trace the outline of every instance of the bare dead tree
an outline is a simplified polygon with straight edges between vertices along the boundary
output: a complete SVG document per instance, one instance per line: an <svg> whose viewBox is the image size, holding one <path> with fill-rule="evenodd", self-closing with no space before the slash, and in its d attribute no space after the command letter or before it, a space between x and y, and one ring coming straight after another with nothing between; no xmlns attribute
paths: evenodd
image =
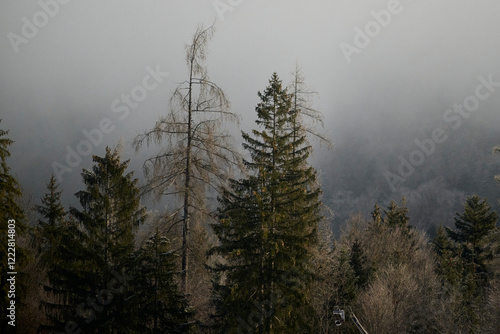
<svg viewBox="0 0 500 334"><path fill-rule="evenodd" d="M297 65L292 73L293 81L288 90L293 94L292 109L297 115L296 120L301 125L299 130L306 134L308 138L312 138L318 140L320 144L325 145L329 149L333 148L333 144L328 135L320 130L319 127L323 128L324 126L323 116L320 110L315 109L312 103L312 99L318 93L305 85L305 79L302 73L302 69ZM295 136L299 136L299 134L295 132Z"/></svg>
<svg viewBox="0 0 500 334"><path fill-rule="evenodd" d="M177 86L171 98L169 113L157 121L153 129L136 137L134 141L135 150L139 150L144 145L149 146L153 144L161 147L158 153L144 162L145 175L148 179L148 191L152 192L159 198L166 196L175 196L179 201L177 207L171 215L172 219L169 223L173 225L182 224L182 258L181 289L184 294L188 294L188 260L190 221L195 213L201 217L208 214L206 210L206 194L209 189L217 190L227 180L228 172L239 160L239 154L231 147L232 137L223 127L225 122L238 122L238 117L230 111L230 104L221 88L209 79L204 61L206 60L208 43L214 34L214 25L207 28L201 26L197 29L190 44L186 46L186 62L188 69L188 79Z"/></svg>

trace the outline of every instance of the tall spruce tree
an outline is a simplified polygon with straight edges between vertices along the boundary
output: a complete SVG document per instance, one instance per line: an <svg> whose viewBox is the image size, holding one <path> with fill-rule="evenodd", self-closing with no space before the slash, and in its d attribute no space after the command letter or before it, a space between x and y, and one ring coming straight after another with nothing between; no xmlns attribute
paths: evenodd
<svg viewBox="0 0 500 334"><path fill-rule="evenodd" d="M64 235L63 230L65 227L66 218L65 220L66 213L61 203L60 198L62 191L58 191L55 177L52 175L47 186L48 191L41 199L41 205L35 205L36 210L41 216L35 229L34 234L35 238L34 243L40 259L40 264L45 268L52 268L61 250L60 246L63 241ZM50 326L50 324L57 323L65 304L61 293L57 297L53 298L43 296L40 301L40 306L45 310L46 323L40 324L39 329L40 333L55 328ZM47 284L44 289L51 288ZM48 269L51 275L50 269Z"/></svg>
<svg viewBox="0 0 500 334"><path fill-rule="evenodd" d="M77 305L83 301L81 295L75 291L85 283L85 278L79 275L80 271L85 267L85 258L88 253L80 246L80 231L76 222L71 217L61 225L56 225L54 229L50 229L53 239L55 243L48 249L50 253L42 253L42 263L46 262L46 267L47 275L46 280L42 282L43 288L46 293L40 301L40 305L45 315L45 322L41 323L38 329L38 333L45 333L64 332L66 327L78 326L75 322L77 319ZM51 258L47 257L52 254Z"/></svg>
<svg viewBox="0 0 500 334"><path fill-rule="evenodd" d="M132 263L130 288L133 292L128 301L131 307L128 307L130 328L133 333L167 333L178 334L189 333L193 326L192 313L189 308L186 299L178 290L176 274L176 256L170 246L169 240L157 230L135 253Z"/></svg>
<svg viewBox="0 0 500 334"><path fill-rule="evenodd" d="M492 254L487 241L487 237L496 230L496 224L498 219L498 215L488 204L486 199L481 199L478 195L474 195L466 199L463 215L458 213L455 219L455 230L448 228L447 232L450 238L456 244L464 266L464 274L472 274L476 280L476 284L480 287L485 287L488 281L489 272L487 268L488 257Z"/></svg>
<svg viewBox="0 0 500 334"><path fill-rule="evenodd" d="M7 272L17 272L25 259L25 251L19 245L17 241L20 234L24 232L25 228L24 220L25 218L23 210L18 203L22 195L21 189L15 177L11 175L10 168L7 163L7 159L10 155L9 147L13 142L8 136L8 131L0 130L0 234L1 238L0 245L0 276L1 280L0 299L0 305L3 312L2 318L0 324L0 332L5 333L16 328L7 324L11 319L6 316L7 308L11 306L10 301L14 300L18 308L21 304L22 278L21 274L16 276L16 295L14 299L8 297L10 285L7 280L12 276ZM14 240L14 247L8 246L8 239ZM14 227L15 233L9 230L9 224ZM14 248L16 252L13 252L7 248ZM15 260L15 265L7 258Z"/></svg>
<svg viewBox="0 0 500 334"><path fill-rule="evenodd" d="M252 159L243 161L249 171L248 177L233 181L220 198L220 222L212 226L221 244L211 249L210 254L219 255L224 260L213 268L222 278L215 287L218 310L224 322L220 329L223 333L249 332L254 333L306 333L312 331L311 312L308 297L308 284L313 275L310 268L311 250L317 243L316 231L320 217L320 189L316 182L316 171L306 163L311 149L302 133L297 129L300 125L296 120L297 113L291 112L292 96L284 89L278 76L274 72L265 91L257 93L261 101L256 108L260 130L253 130L252 135L243 132L244 146L249 152Z"/></svg>
<svg viewBox="0 0 500 334"><path fill-rule="evenodd" d="M107 148L104 157L93 156L95 164L91 171L84 169L82 175L85 189L76 193L83 209L70 208L70 212L76 223L71 223L62 231L63 237L58 253L49 272L49 285L47 289L56 296L60 295L65 302L61 315L52 325L64 328L69 323L87 333L117 333L126 332L125 322L115 320L122 318L127 306L125 295L127 283L124 274L134 249L134 231L145 218L145 209L140 205L137 179L132 179L132 172L126 173L128 161L121 162L118 151Z"/></svg>
<svg viewBox="0 0 500 334"><path fill-rule="evenodd" d="M457 268L448 271L448 275L456 270L458 277L457 291L460 296L453 311L456 316L456 320L464 330L470 333L475 333L481 330L481 323L484 316L484 308L487 303L488 291L492 274L489 264L491 263L493 252L490 238L496 229L497 215L488 204L486 199L482 199L476 195L466 198L463 214L456 213L455 222L455 229L446 228L454 255L459 260Z"/></svg>
<svg viewBox="0 0 500 334"><path fill-rule="evenodd" d="M59 230L64 225L66 213L60 199L62 191L58 191L58 186L56 182L56 178L52 175L47 186L48 192L42 197L41 201L42 205L36 205L36 210L41 216L36 227L36 235L38 239L36 242L39 249L43 264L50 263L55 255L55 249L62 235Z"/></svg>

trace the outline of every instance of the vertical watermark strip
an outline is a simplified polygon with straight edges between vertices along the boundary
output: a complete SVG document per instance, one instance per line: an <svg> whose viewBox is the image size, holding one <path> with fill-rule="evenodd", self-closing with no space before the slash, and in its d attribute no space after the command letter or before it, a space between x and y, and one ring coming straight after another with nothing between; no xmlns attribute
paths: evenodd
<svg viewBox="0 0 500 334"><path fill-rule="evenodd" d="M16 315L16 301L15 297L16 291L16 274L17 276L16 267L16 239L15 220L11 219L12 220L8 220L7 247L7 274L10 278L7 278L8 290L8 297L9 303L7 308L7 312L8 324L15 327Z"/></svg>

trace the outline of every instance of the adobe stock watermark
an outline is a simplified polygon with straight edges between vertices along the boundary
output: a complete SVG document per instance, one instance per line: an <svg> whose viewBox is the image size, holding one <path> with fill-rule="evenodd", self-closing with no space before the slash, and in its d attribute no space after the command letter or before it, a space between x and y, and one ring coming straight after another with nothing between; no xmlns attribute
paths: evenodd
<svg viewBox="0 0 500 334"><path fill-rule="evenodd" d="M226 12L233 12L236 7L240 5L243 1L244 0L214 0L212 3L218 19L220 21L224 21Z"/></svg>
<svg viewBox="0 0 500 334"><path fill-rule="evenodd" d="M392 191L395 191L397 186L413 175L417 167L422 166L427 158L435 153L437 144L442 144L449 138L445 130L441 127L437 127L432 130L430 137L422 140L416 139L413 141L417 148L410 152L407 159L400 154L398 158L400 163L396 173L385 171L384 176ZM474 93L464 98L463 102L460 104L455 103L452 107L448 108L443 114L442 119L452 130L457 130L462 124L464 119L468 119L473 113L479 110L480 104L491 96L496 90L500 86L500 82L494 81L491 74L486 78L482 76L478 77L479 83L476 87Z"/></svg>
<svg viewBox="0 0 500 334"><path fill-rule="evenodd" d="M352 63L352 56L355 54L360 54L362 50L369 46L372 40L378 36L381 33L382 29L388 27L392 21L393 16L400 14L404 9L399 0L390 0L387 4L387 9L382 9L378 11L372 10L370 13L373 19L369 21L364 25L363 29L358 26L354 27L354 35L352 43L342 42L339 46L348 64Z"/></svg>
<svg viewBox="0 0 500 334"><path fill-rule="evenodd" d="M40 10L36 12L29 18L25 16L21 17L22 24L20 32L20 35L10 31L7 36L16 55L20 50L20 46L23 44L27 44L38 35L40 29L44 28L49 22L53 18L59 14L61 5L65 5L71 2L71 0L39 0L38 3Z"/></svg>
<svg viewBox="0 0 500 334"><path fill-rule="evenodd" d="M112 133L117 128L110 118L103 117L99 122L97 127L89 130L83 129L81 132L85 139L80 140L74 148L69 145L66 146L66 156L64 162L54 161L51 164L53 172L59 183L63 183L63 175L67 173L71 173L74 169L80 166L84 157L91 155L94 148L100 146L104 140L104 135ZM136 109L142 101L146 99L149 93L157 88L169 74L168 72L162 72L158 64L155 69L147 65L146 70L147 74L143 78L141 84L133 87L128 93L122 93L121 96L113 101L110 106L112 113L116 114L120 120L124 120L129 117L131 110Z"/></svg>

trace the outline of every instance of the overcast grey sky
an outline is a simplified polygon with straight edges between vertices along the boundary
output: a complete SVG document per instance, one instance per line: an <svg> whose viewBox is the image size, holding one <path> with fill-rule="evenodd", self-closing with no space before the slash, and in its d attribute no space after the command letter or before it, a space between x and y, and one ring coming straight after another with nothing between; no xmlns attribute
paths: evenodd
<svg viewBox="0 0 500 334"><path fill-rule="evenodd" d="M106 145L115 146L121 137L125 144L125 156L134 158L135 167L141 164L128 145L138 133L153 126L154 121L167 110L171 93L177 83L186 79L184 46L190 39L199 23L209 25L216 19L217 31L211 43L207 64L210 77L225 90L232 104L232 110L242 115L242 128L248 130L254 125L257 91L265 88L271 75L275 70L286 83L297 62L302 68L308 84L320 94L315 106L323 111L334 142L342 144L342 136L364 130L376 136L381 124L391 122L396 125L418 127L440 119L446 109L474 92L480 76L500 81L500 2L493 0L474 1L470 0L378 0L374 1L328 0L299 1L291 0L140 1L136 0L53 0L27 1L5 0L0 3L0 107L1 129L10 129L10 136L14 141L10 162L13 172L27 191L36 192L47 183L55 161L65 165L68 146L76 150L79 143L86 139L82 131L98 129L103 118L111 121L103 127L114 130L103 136L103 143L92 147L92 154L102 154ZM118 99L123 108L122 94L140 93L145 77L156 71L164 73L146 80L150 89L125 118L114 112L113 103ZM70 193L77 191L81 167L89 167L92 159L89 155L82 157L82 163L63 175L63 188ZM500 91L481 103L485 114L477 116L478 121L490 122L497 119ZM330 161L325 155L335 155L333 151L322 153L322 161ZM359 31L364 31L367 36L359 36Z"/></svg>

